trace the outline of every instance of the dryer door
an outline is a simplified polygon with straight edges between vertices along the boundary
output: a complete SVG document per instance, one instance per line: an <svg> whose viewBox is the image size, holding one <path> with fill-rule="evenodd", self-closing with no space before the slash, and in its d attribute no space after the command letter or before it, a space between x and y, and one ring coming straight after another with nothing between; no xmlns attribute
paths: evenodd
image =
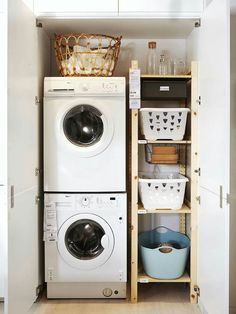
<svg viewBox="0 0 236 314"><path fill-rule="evenodd" d="M63 123L62 127L64 135L66 138L67 142L79 151L81 157L88 157L93 156L103 151L109 144L113 136L114 131L113 128L113 122L111 117L106 117L99 109L92 105L88 104L81 104L72 107L66 113L63 119Z"/></svg>
<svg viewBox="0 0 236 314"><path fill-rule="evenodd" d="M58 249L63 259L71 266L79 269L86 270L94 269L104 264L108 260L112 253L114 248L114 238L113 233L109 225L105 220L98 216L93 214L78 214L68 219L61 227L58 234Z"/></svg>

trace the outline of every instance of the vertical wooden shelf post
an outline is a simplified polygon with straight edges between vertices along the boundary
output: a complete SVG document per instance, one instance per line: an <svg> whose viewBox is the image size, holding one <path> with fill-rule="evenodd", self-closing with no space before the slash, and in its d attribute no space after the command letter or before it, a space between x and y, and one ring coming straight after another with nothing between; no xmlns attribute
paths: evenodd
<svg viewBox="0 0 236 314"><path fill-rule="evenodd" d="M132 193L131 202L131 303L137 303L138 288L137 284L138 278L138 109L132 109L132 128L131 126L132 133L131 138L132 142L131 149L132 156L131 157L131 168L132 166L131 173L131 195Z"/></svg>

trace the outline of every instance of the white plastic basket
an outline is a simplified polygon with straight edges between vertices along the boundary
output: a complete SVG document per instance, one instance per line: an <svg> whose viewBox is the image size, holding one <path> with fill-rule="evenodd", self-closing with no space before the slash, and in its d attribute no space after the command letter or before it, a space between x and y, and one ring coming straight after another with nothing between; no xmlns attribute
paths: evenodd
<svg viewBox="0 0 236 314"><path fill-rule="evenodd" d="M186 108L141 108L140 111L140 116L141 132L147 140L169 139L172 140L182 140L184 136L186 127L187 115L190 109Z"/></svg>
<svg viewBox="0 0 236 314"><path fill-rule="evenodd" d="M176 210L181 208L183 204L186 184L189 180L185 177L177 173L163 173L159 174L153 173L139 173L139 194L144 208L148 210L153 209L174 209Z"/></svg>

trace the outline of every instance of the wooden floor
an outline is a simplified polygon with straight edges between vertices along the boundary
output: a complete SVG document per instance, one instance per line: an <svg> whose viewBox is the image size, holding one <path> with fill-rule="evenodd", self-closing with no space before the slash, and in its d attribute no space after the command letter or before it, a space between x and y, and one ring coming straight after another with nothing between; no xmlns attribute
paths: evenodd
<svg viewBox="0 0 236 314"><path fill-rule="evenodd" d="M114 300L110 299L90 300L47 300L46 297L42 297L31 309L31 314L79 314L77 313L86 314L122 314L126 313L133 314L187 314L193 313L194 314L200 314L200 312L197 305L191 305L189 302L189 288L184 284L159 284L155 283L153 284L149 283L140 285L139 302L136 304L132 304L127 300Z"/></svg>

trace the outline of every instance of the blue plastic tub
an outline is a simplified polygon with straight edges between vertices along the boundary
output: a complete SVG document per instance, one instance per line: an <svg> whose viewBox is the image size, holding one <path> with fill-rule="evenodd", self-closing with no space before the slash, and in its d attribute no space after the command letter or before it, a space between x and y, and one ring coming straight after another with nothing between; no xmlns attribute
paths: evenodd
<svg viewBox="0 0 236 314"><path fill-rule="evenodd" d="M172 230L162 226L157 228L150 231L144 232L139 235L139 248L143 266L145 273L150 276L155 278L162 279L175 279L181 277L184 273L189 252L190 244L190 239L186 235Z"/></svg>

